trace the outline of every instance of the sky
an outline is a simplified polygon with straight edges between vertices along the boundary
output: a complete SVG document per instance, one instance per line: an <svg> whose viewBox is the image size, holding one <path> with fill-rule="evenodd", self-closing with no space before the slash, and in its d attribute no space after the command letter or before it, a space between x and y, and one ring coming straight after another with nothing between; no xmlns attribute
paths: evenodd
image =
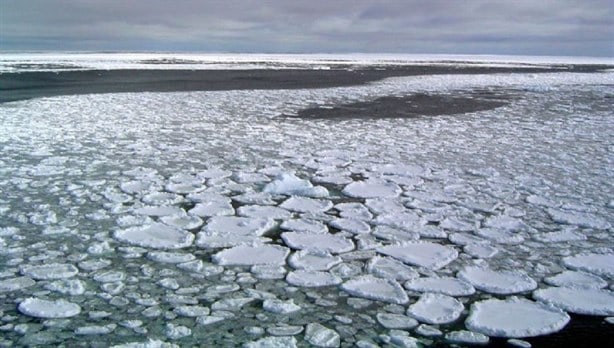
<svg viewBox="0 0 614 348"><path fill-rule="evenodd" d="M299 53L344 53L353 52L376 53L499 54L525 55L614 56L614 0L311 0L221 0L0 0L0 51L21 50L86 51L167 51L212 52Z"/></svg>

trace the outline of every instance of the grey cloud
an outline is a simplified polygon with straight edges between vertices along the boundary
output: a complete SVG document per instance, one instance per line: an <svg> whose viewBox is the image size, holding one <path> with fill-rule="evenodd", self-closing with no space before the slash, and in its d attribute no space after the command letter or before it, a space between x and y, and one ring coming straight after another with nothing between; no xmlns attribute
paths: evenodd
<svg viewBox="0 0 614 348"><path fill-rule="evenodd" d="M262 1L244 0L207 1L187 0L168 1L158 0L139 1L133 0L0 0L0 49L160 50L294 52L349 52L465 53L581 55L614 56L612 36L614 21L612 0L525 0L503 1L475 0L460 1L452 0L401 0L379 1L355 0L321 0L299 1L277 0Z"/></svg>

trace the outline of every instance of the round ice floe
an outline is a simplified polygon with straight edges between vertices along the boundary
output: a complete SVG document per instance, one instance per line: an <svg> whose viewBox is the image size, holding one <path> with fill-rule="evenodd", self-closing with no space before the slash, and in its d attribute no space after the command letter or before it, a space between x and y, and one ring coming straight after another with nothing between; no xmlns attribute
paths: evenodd
<svg viewBox="0 0 614 348"><path fill-rule="evenodd" d="M502 229L494 228L484 228L476 230L476 234L493 242L501 244L518 244L524 242L524 237L517 233Z"/></svg>
<svg viewBox="0 0 614 348"><path fill-rule="evenodd" d="M611 224L605 219L594 214L571 211L552 209L548 209L547 211L553 221L563 224L575 225L581 227L599 229L607 229L611 227Z"/></svg>
<svg viewBox="0 0 614 348"><path fill-rule="evenodd" d="M382 257L376 256L369 260L367 264L367 271L379 277L392 280L403 281L419 277L419 274L414 269L395 259L390 257Z"/></svg>
<svg viewBox="0 0 614 348"><path fill-rule="evenodd" d="M519 271L495 271L488 268L467 266L456 275L461 279L467 281L472 284L475 288L489 293L498 294L510 294L532 290L536 288L537 284L534 280L524 273Z"/></svg>
<svg viewBox="0 0 614 348"><path fill-rule="evenodd" d="M381 225L383 226L378 226L374 228L372 234L377 237L382 239L401 242L415 240L419 239L420 235L418 233L406 231L406 230L395 228L389 226Z"/></svg>
<svg viewBox="0 0 614 348"><path fill-rule="evenodd" d="M181 229L185 229L190 230L195 229L199 227L203 224L203 220L196 216L184 216L175 215L171 216L163 216L160 220L167 225L175 227Z"/></svg>
<svg viewBox="0 0 614 348"><path fill-rule="evenodd" d="M165 189L170 192L178 194L188 194L198 192L207 188L203 185L197 182L180 182L178 183L170 183L165 185Z"/></svg>
<svg viewBox="0 0 614 348"><path fill-rule="evenodd" d="M579 271L565 271L556 275L545 278L544 281L549 284L555 286L565 287L582 288L592 288L597 289L606 287L608 283L600 277L593 274Z"/></svg>
<svg viewBox="0 0 614 348"><path fill-rule="evenodd" d="M512 299L501 300L493 299L472 303L470 314L465 323L466 327L471 330L477 332L490 336L501 337L530 337L549 334L560 330L569 322L570 318L567 314L559 309L540 303L518 298L510 298Z"/></svg>
<svg viewBox="0 0 614 348"><path fill-rule="evenodd" d="M391 214L398 213L406 211L406 209L403 205L398 199L382 198L375 198L371 199L366 199L365 204L373 213L378 214Z"/></svg>
<svg viewBox="0 0 614 348"><path fill-rule="evenodd" d="M368 180L366 181L358 181L348 184L343 190L344 194L351 197L364 198L390 198L397 197L402 191L400 187L397 184L380 180Z"/></svg>
<svg viewBox="0 0 614 348"><path fill-rule="evenodd" d="M388 329L401 329L405 330L413 328L417 326L418 322L414 319L408 316L400 314L386 313L378 313L376 316L378 322L383 326Z"/></svg>
<svg viewBox="0 0 614 348"><path fill-rule="evenodd" d="M522 220L517 218L512 217L503 215L498 216L493 216L486 219L483 223L484 227L489 228L511 232L517 232L522 230L526 228L526 226Z"/></svg>
<svg viewBox="0 0 614 348"><path fill-rule="evenodd" d="M282 279L286 277L287 271L285 267L277 265L268 265L254 265L250 268L250 272L258 279Z"/></svg>
<svg viewBox="0 0 614 348"><path fill-rule="evenodd" d="M385 164L372 169L376 172L383 174L389 174L403 176L419 176L425 174L425 169L417 165L401 164Z"/></svg>
<svg viewBox="0 0 614 348"><path fill-rule="evenodd" d="M271 219L253 218L229 216L218 216L210 219L203 229L204 232L208 232L216 234L225 235L259 236L261 236L275 227L276 225L275 221Z"/></svg>
<svg viewBox="0 0 614 348"><path fill-rule="evenodd" d="M147 253L147 258L153 261L163 263L174 264L188 262L193 260L196 258L193 254L185 253L172 252L158 251L151 251Z"/></svg>
<svg viewBox="0 0 614 348"><path fill-rule="evenodd" d="M341 253L350 251L355 248L354 244L351 240L341 236L329 234L320 234L304 232L283 232L281 237L288 246L294 249L306 249L325 252L335 253Z"/></svg>
<svg viewBox="0 0 614 348"><path fill-rule="evenodd" d="M173 193L167 192L152 192L143 196L142 201L148 204L155 205L172 205L180 203L184 200L182 196Z"/></svg>
<svg viewBox="0 0 614 348"><path fill-rule="evenodd" d="M614 277L614 254L581 254L573 256L563 258L565 266L575 269L610 277Z"/></svg>
<svg viewBox="0 0 614 348"><path fill-rule="evenodd" d="M328 232L328 227L321 222L316 220L302 219L289 219L291 220L286 220L280 225L280 229L301 232L306 232L322 234Z"/></svg>
<svg viewBox="0 0 614 348"><path fill-rule="evenodd" d="M21 267L20 272L24 275L37 280L62 279L72 277L79 273L78 268L71 264L63 264L54 263L50 264L40 265L35 266L25 265Z"/></svg>
<svg viewBox="0 0 614 348"><path fill-rule="evenodd" d="M142 215L161 217L161 216L184 215L186 214L184 210L178 207L172 206L147 206L138 208L133 211L137 214Z"/></svg>
<svg viewBox="0 0 614 348"><path fill-rule="evenodd" d="M356 297L361 297L374 300L399 304L404 304L410 301L406 293L400 285L396 281L379 278L370 275L366 275L349 280L341 285L341 289Z"/></svg>
<svg viewBox="0 0 614 348"><path fill-rule="evenodd" d="M329 225L340 230L343 230L355 234L368 234L371 230L370 226L365 222L360 220L352 219L342 218L340 219L335 219L330 221Z"/></svg>
<svg viewBox="0 0 614 348"><path fill-rule="evenodd" d="M334 256L327 252L310 250L301 250L292 254L289 258L288 262L290 266L296 269L314 270L318 271L327 270L343 261L339 256Z"/></svg>
<svg viewBox="0 0 614 348"><path fill-rule="evenodd" d="M33 317L49 319L62 318L69 318L78 315L81 311L81 307L78 305L61 299L53 301L34 298L27 298L19 304L18 309L22 314Z"/></svg>
<svg viewBox="0 0 614 348"><path fill-rule="evenodd" d="M406 210L400 212L392 213L388 213L379 215L373 222L378 225L385 225L400 229L411 231L416 231L420 229L426 222L421 219L419 215L412 211Z"/></svg>
<svg viewBox="0 0 614 348"><path fill-rule="evenodd" d="M450 296L468 296L475 293L475 288L468 282L452 277L429 277L425 278L420 278L411 280L405 283L404 287L409 290L420 292L440 293Z"/></svg>
<svg viewBox="0 0 614 348"><path fill-rule="evenodd" d="M467 254L473 257L481 259L485 259L490 258L498 254L499 250L491 245L484 243L474 244L469 244L463 247L463 251Z"/></svg>
<svg viewBox="0 0 614 348"><path fill-rule="evenodd" d="M133 227L116 231L113 236L119 240L131 244L143 247L163 249L175 249L187 247L191 245L194 239L194 234L160 223L155 223L150 225Z"/></svg>
<svg viewBox="0 0 614 348"><path fill-rule="evenodd" d="M327 272L316 271L302 270L297 270L288 273L286 280L289 284L297 286L306 287L320 287L336 285L340 284L343 280L337 276Z"/></svg>
<svg viewBox="0 0 614 348"><path fill-rule="evenodd" d="M284 201L280 206L282 208L293 211L304 213L314 213L323 212L328 210L333 207L333 203L328 200L307 198L305 197L299 197L293 196Z"/></svg>
<svg viewBox="0 0 614 348"><path fill-rule="evenodd" d="M268 184L263 188L263 192L272 194L289 195L316 197L328 197L328 190L325 188L320 186L314 187L310 181L301 179L290 173L285 173L280 175L273 181Z"/></svg>
<svg viewBox="0 0 614 348"><path fill-rule="evenodd" d="M274 196L271 194L263 192L249 192L234 196L231 199L242 204L270 205L275 205L278 203L274 200Z"/></svg>
<svg viewBox="0 0 614 348"><path fill-rule="evenodd" d="M16 277L13 278L0 279L0 293L16 291L22 289L35 285L36 283L34 280L28 277Z"/></svg>
<svg viewBox="0 0 614 348"><path fill-rule="evenodd" d="M579 232L569 229L561 231L542 233L536 234L532 237L536 240L545 243L557 243L573 241L586 240L587 236Z"/></svg>
<svg viewBox="0 0 614 348"><path fill-rule="evenodd" d="M443 324L452 322L459 318L464 308L463 304L453 297L441 294L426 293L422 295L418 301L410 306L407 311L407 314L422 322L430 324Z"/></svg>
<svg viewBox="0 0 614 348"><path fill-rule="evenodd" d="M542 289L534 291L533 296L536 300L550 304L560 308L566 311L578 314L610 316L614 314L614 293L607 290L558 287Z"/></svg>
<svg viewBox="0 0 614 348"><path fill-rule="evenodd" d="M339 203L333 207L340 212L340 216L344 218L367 221L372 220L373 216L367 207L360 203Z"/></svg>
<svg viewBox="0 0 614 348"><path fill-rule="evenodd" d="M230 215L234 215L235 211L230 201L208 201L206 202L197 203L193 208L188 211L189 214L201 217L223 216Z"/></svg>
<svg viewBox="0 0 614 348"><path fill-rule="evenodd" d="M290 250L287 248L275 245L263 245L259 246L239 246L224 250L217 253L212 256L212 260L216 263L222 265L253 265L262 264L285 265L285 260L288 255Z"/></svg>
<svg viewBox="0 0 614 348"><path fill-rule="evenodd" d="M395 258L405 263L434 270L440 269L457 258L459 253L454 248L430 242L414 241L416 242L407 242L397 245L393 245L382 247L377 249L378 252Z"/></svg>
<svg viewBox="0 0 614 348"><path fill-rule="evenodd" d="M270 243L272 239L264 237L235 234L227 234L207 232L198 232L195 244L199 247L207 249L227 248L242 245L260 245Z"/></svg>
<svg viewBox="0 0 614 348"><path fill-rule="evenodd" d="M282 219L290 218L292 214L287 210L278 207L272 206L249 205L238 208L237 213L238 215L246 217L259 218Z"/></svg>
<svg viewBox="0 0 614 348"><path fill-rule="evenodd" d="M489 337L480 333L463 330L461 331L454 331L446 333L445 338L447 342L459 344L480 345L484 345L489 343Z"/></svg>

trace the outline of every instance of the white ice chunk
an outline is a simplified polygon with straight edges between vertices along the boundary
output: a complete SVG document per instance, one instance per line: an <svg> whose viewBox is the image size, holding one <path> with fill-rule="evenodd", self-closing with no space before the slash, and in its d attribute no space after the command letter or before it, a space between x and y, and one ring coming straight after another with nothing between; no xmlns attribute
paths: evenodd
<svg viewBox="0 0 614 348"><path fill-rule="evenodd" d="M134 210L135 213L141 215L153 216L157 217L178 215L181 216L186 214L184 210L178 207L174 206L146 206L144 207L138 208Z"/></svg>
<svg viewBox="0 0 614 348"><path fill-rule="evenodd" d="M184 200L182 196L174 193L166 192L152 192L143 196L142 201L145 203L150 204L156 206L163 206L174 205L180 203Z"/></svg>
<svg viewBox="0 0 614 348"><path fill-rule="evenodd" d="M376 316L377 321L384 327L388 329L399 329L406 330L411 329L417 326L418 322L414 319L408 316L400 314L386 313L378 313Z"/></svg>
<svg viewBox="0 0 614 348"><path fill-rule="evenodd" d="M511 294L533 290L537 287L537 283L533 279L523 272L515 270L501 271L497 271L484 267L467 266L456 275L461 279L471 283L475 288L489 293L498 294Z"/></svg>
<svg viewBox="0 0 614 348"><path fill-rule="evenodd" d="M534 291L533 296L536 300L550 304L572 313L588 315L592 315L609 316L614 315L614 295L611 291L598 289L566 288L568 287L552 287Z"/></svg>
<svg viewBox="0 0 614 348"><path fill-rule="evenodd" d="M472 304L470 314L465 323L466 327L471 330L477 332L490 336L518 338L523 337L530 337L549 334L560 330L569 322L570 318L567 314L559 309L541 303L513 297L505 300L492 299L483 301L476 302Z"/></svg>
<svg viewBox="0 0 614 348"><path fill-rule="evenodd" d="M369 225L365 222L360 220L344 218L336 219L329 222L329 225L337 229L349 232L353 234L368 234L371 229Z"/></svg>
<svg viewBox="0 0 614 348"><path fill-rule="evenodd" d="M606 219L590 213L585 213L581 212L560 210L552 208L547 210L548 213L554 222L565 224L574 225L586 228L603 229L603 230L608 229L612 226Z"/></svg>
<svg viewBox="0 0 614 348"><path fill-rule="evenodd" d="M196 216L186 216L175 215L171 216L164 216L159 219L165 224L181 229L192 230L202 226L203 220Z"/></svg>
<svg viewBox="0 0 614 348"><path fill-rule="evenodd" d="M581 254L563 258L563 262L567 267L609 277L614 277L614 253L606 254L590 254Z"/></svg>
<svg viewBox="0 0 614 348"><path fill-rule="evenodd" d="M347 292L351 295L368 299L399 304L406 304L409 300L408 296L401 286L396 281L379 278L370 275L367 275L349 280L341 285L341 289Z"/></svg>
<svg viewBox="0 0 614 348"><path fill-rule="evenodd" d="M378 252L395 258L405 263L410 264L429 269L434 270L440 269L457 258L459 253L454 248L430 242L414 241L416 242L411 241L396 245L385 246L377 249Z"/></svg>
<svg viewBox="0 0 614 348"><path fill-rule="evenodd" d="M483 223L484 227L485 227L497 230L501 230L509 232L517 232L522 230L527 227L525 223L520 219L504 215L498 216L493 216L486 219Z"/></svg>
<svg viewBox="0 0 614 348"><path fill-rule="evenodd" d="M327 252L335 254L351 251L355 248L354 244L351 240L341 236L329 234L320 234L304 232L285 232L280 235L281 237L288 246L294 249L304 249Z"/></svg>
<svg viewBox="0 0 614 348"><path fill-rule="evenodd" d="M305 339L311 344L316 347L331 348L340 347L340 336L337 332L322 325L318 323L311 323L306 326L305 335Z"/></svg>
<svg viewBox="0 0 614 348"><path fill-rule="evenodd" d="M194 237L192 233L163 224L159 223L155 223L150 225L131 227L126 229L118 230L114 233L114 237L119 240L127 243L143 247L162 249L176 249L188 247L192 244Z"/></svg>
<svg viewBox="0 0 614 348"><path fill-rule="evenodd" d="M374 217L366 206L360 203L339 203L333 207L340 212L340 216L344 218L357 219L355 220L369 221Z"/></svg>
<svg viewBox="0 0 614 348"><path fill-rule="evenodd" d="M454 331L446 333L445 338L448 342L455 344L481 345L485 345L489 343L489 337L483 334L475 332L464 330L459 331Z"/></svg>
<svg viewBox="0 0 614 348"><path fill-rule="evenodd" d="M405 281L419 277L419 273L409 266L391 257L381 257L377 256L370 259L366 268L368 272L379 277L399 281Z"/></svg>
<svg viewBox="0 0 614 348"><path fill-rule="evenodd" d="M327 272L306 270L297 270L288 273L286 280L289 284L302 287L322 287L336 285L340 284L343 280L337 276Z"/></svg>
<svg viewBox="0 0 614 348"><path fill-rule="evenodd" d="M417 302L408 307L407 314L422 322L430 324L443 324L450 323L458 319L464 309L464 307L462 303L453 297L441 294L424 293Z"/></svg>
<svg viewBox="0 0 614 348"><path fill-rule="evenodd" d="M86 285L83 281L76 279L63 279L61 280L54 281L45 285L46 289L73 296L81 295L85 293L86 289Z"/></svg>
<svg viewBox="0 0 614 348"><path fill-rule="evenodd" d="M364 198L393 198L399 196L402 191L400 187L397 184L381 180L368 180L366 181L358 181L348 184L343 190L344 194L351 197Z"/></svg>
<svg viewBox="0 0 614 348"><path fill-rule="evenodd" d="M20 268L20 272L24 275L29 277L33 279L39 280L60 279L70 278L74 276L79 273L78 268L71 264L49 263L51 264L38 265L34 266L30 265L25 265Z"/></svg>
<svg viewBox="0 0 614 348"><path fill-rule="evenodd" d="M183 305L174 308L173 312L180 316L189 317L198 317L208 315L210 314L210 309L207 307L195 305Z"/></svg>
<svg viewBox="0 0 614 348"><path fill-rule="evenodd" d="M420 235L417 233L384 225L382 225L374 228L372 232L373 235L379 238L387 240L401 242L415 240L419 239Z"/></svg>
<svg viewBox="0 0 614 348"><path fill-rule="evenodd" d="M420 292L440 293L450 296L468 296L475 293L475 288L470 283L453 277L428 277L424 278L420 278L411 280L405 283L404 287L409 290Z"/></svg>
<svg viewBox="0 0 614 348"><path fill-rule="evenodd" d="M261 236L275 227L276 225L275 221L271 219L255 218L228 216L217 216L210 219L203 229L203 232L212 234L223 235L259 236Z"/></svg>
<svg viewBox="0 0 614 348"><path fill-rule="evenodd" d="M391 227L409 231L416 231L420 229L426 222L418 215L414 212L409 210L402 211L393 213L387 213L379 215L373 222L378 225L382 225L391 226Z"/></svg>
<svg viewBox="0 0 614 348"><path fill-rule="evenodd" d="M318 220L302 219L291 219L289 220L285 220L280 226L281 229L293 231L298 232L306 232L322 234L328 232L328 227L324 224Z"/></svg>
<svg viewBox="0 0 614 348"><path fill-rule="evenodd" d="M301 196L314 197L328 197L328 191L326 188L319 186L314 187L310 181L301 179L290 173L285 173L280 175L273 181L268 184L264 187L263 192L272 194Z"/></svg>
<svg viewBox="0 0 614 348"><path fill-rule="evenodd" d="M253 265L262 264L285 265L285 260L289 253L289 249L281 246L273 245L264 245L260 246L239 246L224 250L217 253L212 256L212 260L216 263L222 265Z"/></svg>
<svg viewBox="0 0 614 348"><path fill-rule="evenodd" d="M296 345L297 341L295 337L289 336L270 336L272 337L267 337L256 340L258 341L249 342L243 345L243 348L295 348L298 346Z"/></svg>
<svg viewBox="0 0 614 348"><path fill-rule="evenodd" d="M173 264L183 263L191 261L197 258L193 254L185 253L174 252L158 251L151 251L147 253L147 258L153 261L164 263Z"/></svg>
<svg viewBox="0 0 614 348"><path fill-rule="evenodd" d="M544 281L549 284L555 286L565 287L580 288L589 288L598 289L606 287L608 284L605 280L600 277L593 274L579 271L564 271L556 275L545 278Z"/></svg>
<svg viewBox="0 0 614 348"><path fill-rule="evenodd" d="M505 229L495 228L482 228L476 230L475 233L480 236L493 242L501 244L510 244L510 245L523 243L524 237L519 234Z"/></svg>
<svg viewBox="0 0 614 348"><path fill-rule="evenodd" d="M373 170L382 174L389 174L401 176L410 176L408 177L424 175L425 169L417 165L403 164L387 164L374 168Z"/></svg>
<svg viewBox="0 0 614 348"><path fill-rule="evenodd" d="M18 309L22 314L33 317L49 319L64 318L74 317L81 312L81 307L78 305L62 299L53 301L36 298L27 298L19 304Z"/></svg>
<svg viewBox="0 0 614 348"><path fill-rule="evenodd" d="M327 252L323 251L307 250L301 250L294 253L290 256L288 262L290 266L296 269L300 269L320 271L328 270L332 267L342 262L342 259L338 256L334 256Z"/></svg>
<svg viewBox="0 0 614 348"><path fill-rule="evenodd" d="M573 230L569 229L564 229L566 230L561 231L542 233L534 235L533 238L538 241L546 243L559 243L564 242L586 240L587 236L583 234Z"/></svg>
<svg viewBox="0 0 614 348"><path fill-rule="evenodd" d="M287 272L285 267L277 265L268 265L253 265L250 270L250 271L256 278L261 279L281 279L285 278Z"/></svg>
<svg viewBox="0 0 614 348"><path fill-rule="evenodd" d="M235 211L230 201L208 201L206 202L197 203L193 208L188 211L189 214L201 217L226 216L229 215L234 215Z"/></svg>
<svg viewBox="0 0 614 348"><path fill-rule="evenodd" d="M499 251L498 249L488 244L484 243L476 243L474 244L469 244L463 247L463 251L467 254L473 257L481 259L486 259L494 257Z"/></svg>
<svg viewBox="0 0 614 348"><path fill-rule="evenodd" d="M37 283L31 278L27 277L16 277L10 278L0 279L0 293L16 291L30 287Z"/></svg>
<svg viewBox="0 0 614 348"><path fill-rule="evenodd" d="M386 198L374 198L372 199L366 199L365 204L373 213L378 214L391 214L398 213L406 211L406 209L398 200Z"/></svg>
<svg viewBox="0 0 614 348"><path fill-rule="evenodd" d="M288 314L298 311L302 308L295 304L293 300L284 301L276 299L267 299L263 301L263 309L266 311L279 314Z"/></svg>
<svg viewBox="0 0 614 348"><path fill-rule="evenodd" d="M322 199L317 199L302 197L292 196L283 202L280 206L282 208L293 211L305 213L314 213L323 212L328 210L333 207L333 203L331 201Z"/></svg>
<svg viewBox="0 0 614 348"><path fill-rule="evenodd" d="M259 218L282 219L290 218L292 214L288 211L279 207L271 206L249 205L238 207L237 214L246 217Z"/></svg>

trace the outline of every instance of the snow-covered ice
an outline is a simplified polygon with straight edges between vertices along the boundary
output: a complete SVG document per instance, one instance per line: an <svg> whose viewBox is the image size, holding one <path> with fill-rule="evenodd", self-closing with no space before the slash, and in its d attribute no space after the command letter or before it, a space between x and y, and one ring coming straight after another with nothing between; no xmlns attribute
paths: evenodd
<svg viewBox="0 0 614 348"><path fill-rule="evenodd" d="M58 300L46 300L38 298L28 298L19 303L18 307L18 311L28 316L47 319L66 318L77 316L81 312L81 308L79 305L62 299Z"/></svg>
<svg viewBox="0 0 614 348"><path fill-rule="evenodd" d="M551 287L549 288L539 289L533 292L533 297L537 300L556 306L568 312L580 314L609 316L614 315L614 293L608 290L594 289L571 288L565 287Z"/></svg>
<svg viewBox="0 0 614 348"><path fill-rule="evenodd" d="M610 277L614 277L614 254L610 253L608 254L597 254L587 253L563 258L564 265L571 268Z"/></svg>
<svg viewBox="0 0 614 348"><path fill-rule="evenodd" d="M468 296L475 293L475 288L469 283L460 279L452 277L424 277L407 281L404 285L406 289L419 292L424 292L444 294L450 296Z"/></svg>
<svg viewBox="0 0 614 348"><path fill-rule="evenodd" d="M425 293L420 297L418 301L408 307L407 314L422 322L430 324L444 324L452 322L458 319L464 309L463 303L451 296L441 294Z"/></svg>
<svg viewBox="0 0 614 348"><path fill-rule="evenodd" d="M276 245L263 245L261 246L238 246L220 251L212 256L212 260L218 264L223 265L257 265L262 264L281 265L285 265L287 257L290 249Z"/></svg>
<svg viewBox="0 0 614 348"><path fill-rule="evenodd" d="M132 227L115 231L114 235L117 240L138 246L161 249L178 249L187 247L191 245L194 239L194 235L190 232L160 223L156 223L149 225Z"/></svg>
<svg viewBox="0 0 614 348"><path fill-rule="evenodd" d="M321 287L337 285L343 282L341 278L333 274L327 272L310 270L296 270L288 273L286 277L286 281L290 284L295 286L306 287Z"/></svg>
<svg viewBox="0 0 614 348"><path fill-rule="evenodd" d="M378 252L395 258L405 263L434 270L440 269L454 260L458 257L458 253L454 248L436 243L419 241L413 242L409 241L398 245L393 245L382 247L377 249Z"/></svg>
<svg viewBox="0 0 614 348"><path fill-rule="evenodd" d="M351 239L342 236L330 234L324 234L304 232L285 232L280 235L281 237L288 246L294 249L298 249L303 250L303 249L327 252L335 254L346 252L353 250L355 246Z"/></svg>
<svg viewBox="0 0 614 348"><path fill-rule="evenodd" d="M471 307L470 313L465 323L470 330L490 336L519 338L546 335L560 330L569 322L570 318L565 312L547 305L520 298L512 298L505 300L491 299L473 303Z"/></svg>
<svg viewBox="0 0 614 348"><path fill-rule="evenodd" d="M537 283L525 273L520 271L514 270L497 271L484 267L466 267L457 273L457 277L470 283L476 288L483 291L495 294L511 294L533 290L537 287Z"/></svg>
<svg viewBox="0 0 614 348"><path fill-rule="evenodd" d="M347 292L351 295L379 301L388 302L398 304L406 304L409 300L407 295L403 289L396 281L379 278L369 275L365 275L349 280L341 285L341 289Z"/></svg>

